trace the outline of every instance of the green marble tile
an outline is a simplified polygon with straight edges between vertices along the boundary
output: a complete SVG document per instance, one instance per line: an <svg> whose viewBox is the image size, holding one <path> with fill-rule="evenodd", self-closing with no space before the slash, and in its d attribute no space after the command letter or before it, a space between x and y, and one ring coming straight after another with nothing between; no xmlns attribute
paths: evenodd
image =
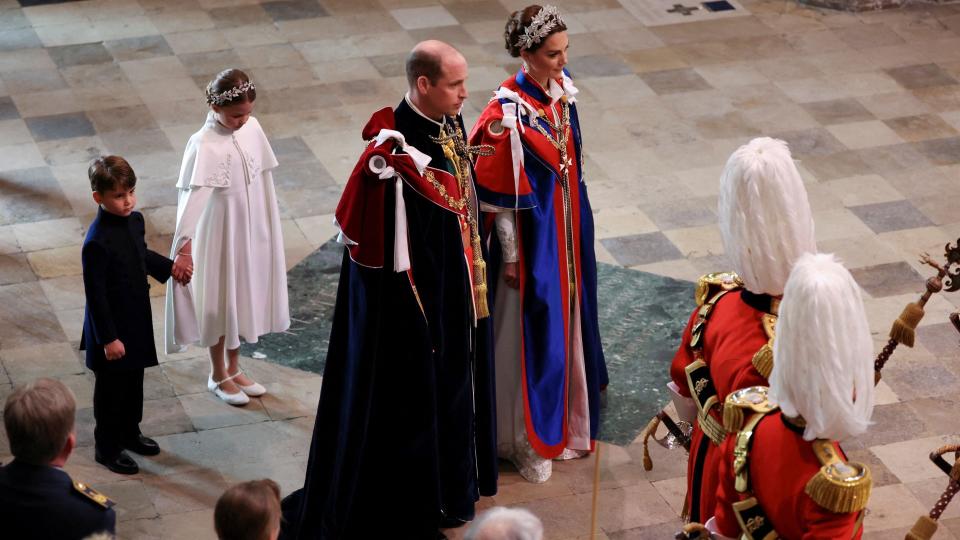
<svg viewBox="0 0 960 540"><path fill-rule="evenodd" d="M606 406L602 411L600 439L624 446L633 441L649 420L668 399L665 386L669 379L669 363L679 343L683 327L693 307L693 284L647 273L601 263L598 268L600 325L610 379ZM288 333L269 335L256 344L243 346L243 355L265 355L268 361L322 374L328 343L343 247L330 240L288 273L292 325Z"/></svg>

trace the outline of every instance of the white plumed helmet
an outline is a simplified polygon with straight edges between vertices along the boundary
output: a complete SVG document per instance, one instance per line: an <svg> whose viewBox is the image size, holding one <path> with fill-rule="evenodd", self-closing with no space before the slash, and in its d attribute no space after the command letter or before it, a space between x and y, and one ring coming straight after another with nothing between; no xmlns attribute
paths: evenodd
<svg viewBox="0 0 960 540"><path fill-rule="evenodd" d="M813 220L805 188L785 141L767 137L754 139L739 148L731 155L722 174L718 207L719 225L726 253L749 291L777 296L781 294L793 263L802 253L816 252Z"/></svg>
<svg viewBox="0 0 960 540"><path fill-rule="evenodd" d="M806 422L804 440L819 438L841 440L864 433L870 423L874 401L873 344L859 287L847 269L831 254L805 254L796 263L788 279L779 311L774 348L774 366L770 378L770 395L788 417L802 416Z"/></svg>

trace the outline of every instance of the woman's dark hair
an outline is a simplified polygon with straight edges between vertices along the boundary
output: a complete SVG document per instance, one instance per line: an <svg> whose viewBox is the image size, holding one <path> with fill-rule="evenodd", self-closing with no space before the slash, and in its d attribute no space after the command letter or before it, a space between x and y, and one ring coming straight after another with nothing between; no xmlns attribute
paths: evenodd
<svg viewBox="0 0 960 540"><path fill-rule="evenodd" d="M519 39L531 24L533 19L543 8L539 5L530 5L522 10L513 12L507 22L505 26L504 36L506 49L512 57L520 57L521 50L525 50L530 52L534 52L540 48L548 36L561 31L566 31L567 28L563 22L558 20L556 25L538 42L525 49L522 49L519 43Z"/></svg>
<svg viewBox="0 0 960 540"><path fill-rule="evenodd" d="M256 101L256 90L254 85L250 83L249 76L239 69L232 68L219 72L208 84L205 92L208 105L228 106L239 103Z"/></svg>

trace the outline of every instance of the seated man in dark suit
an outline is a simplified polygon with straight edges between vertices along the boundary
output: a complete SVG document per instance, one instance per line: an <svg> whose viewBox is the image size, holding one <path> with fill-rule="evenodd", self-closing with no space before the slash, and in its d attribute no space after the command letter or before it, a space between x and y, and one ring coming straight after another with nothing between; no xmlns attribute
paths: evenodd
<svg viewBox="0 0 960 540"><path fill-rule="evenodd" d="M22 540L38 539L79 540L98 532L114 533L116 517L111 500L83 483L74 481L61 469L77 444L74 429L76 403L72 392L60 381L42 378L17 388L7 399L3 411L5 427L14 461L0 468L0 521L3 537Z"/></svg>

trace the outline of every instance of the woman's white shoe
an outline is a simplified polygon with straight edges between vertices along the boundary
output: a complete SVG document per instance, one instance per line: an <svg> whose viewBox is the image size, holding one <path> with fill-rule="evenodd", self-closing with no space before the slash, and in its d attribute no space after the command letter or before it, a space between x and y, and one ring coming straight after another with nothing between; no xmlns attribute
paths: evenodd
<svg viewBox="0 0 960 540"><path fill-rule="evenodd" d="M219 398L230 405L237 406L246 405L250 400L247 394L243 392L229 393L225 392L220 388L220 384L232 379L237 375L230 376L220 381L214 381L211 374L208 378L207 388Z"/></svg>
<svg viewBox="0 0 960 540"><path fill-rule="evenodd" d="M265 387L259 383L255 382L253 384L245 386L235 382L245 395L252 397L258 397L264 395L267 391ZM241 369L238 373L230 377L236 377L243 373Z"/></svg>

